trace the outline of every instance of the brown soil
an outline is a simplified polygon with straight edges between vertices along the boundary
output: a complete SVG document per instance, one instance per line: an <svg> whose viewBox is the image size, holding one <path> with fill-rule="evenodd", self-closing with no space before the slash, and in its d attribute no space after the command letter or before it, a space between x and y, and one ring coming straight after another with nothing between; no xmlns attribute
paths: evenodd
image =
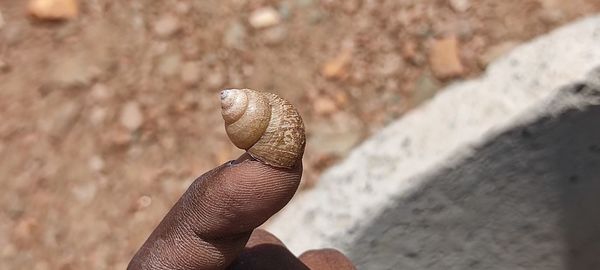
<svg viewBox="0 0 600 270"><path fill-rule="evenodd" d="M470 0L470 6L465 12L443 0L332 1L304 0L270 1L239 0L223 1L125 1L83 0L77 19L59 22L47 22L26 16L26 1L5 0L0 2L0 117L0 269L124 269L131 256L174 202L197 175L240 154L229 142L224 133L217 93L224 87L245 87L276 92L298 106L305 120L308 135L303 188L310 188L320 172L345 155L354 146L366 137L433 95L450 80L477 76L487 63L511 47L575 19L600 10L598 0ZM247 22L252 11L265 6L275 7L283 19L276 26L256 30ZM429 52L434 46L445 46L447 38L458 40L458 63L444 63L454 58ZM445 75L431 68L429 63L440 63L442 69L452 69ZM453 53L451 48L441 53Z"/></svg>

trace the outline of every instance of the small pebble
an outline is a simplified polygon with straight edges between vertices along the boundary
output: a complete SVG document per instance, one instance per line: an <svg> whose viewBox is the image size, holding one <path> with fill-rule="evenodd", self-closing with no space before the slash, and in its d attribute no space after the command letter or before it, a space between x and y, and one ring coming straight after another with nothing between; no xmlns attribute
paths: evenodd
<svg viewBox="0 0 600 270"><path fill-rule="evenodd" d="M458 39L454 36L450 36L442 39L435 40L432 45L429 54L429 61L433 72L436 77L442 79L446 79L462 75L465 73L465 69L460 59Z"/></svg>
<svg viewBox="0 0 600 270"><path fill-rule="evenodd" d="M113 95L112 91L104 84L100 83L96 83L92 88L90 92L90 96L94 99L98 101L105 101L111 98Z"/></svg>
<svg viewBox="0 0 600 270"><path fill-rule="evenodd" d="M407 41L402 47L401 53L404 59L409 62L413 64L418 66L422 65L426 61L425 58L421 52L419 51L418 44L413 41Z"/></svg>
<svg viewBox="0 0 600 270"><path fill-rule="evenodd" d="M190 12L191 8L191 6L189 2L187 1L180 1L175 4L175 11L180 14L186 14Z"/></svg>
<svg viewBox="0 0 600 270"><path fill-rule="evenodd" d="M175 75L180 72L182 58L180 55L176 54L167 54L169 55L162 56L158 67L159 73L165 77L170 77Z"/></svg>
<svg viewBox="0 0 600 270"><path fill-rule="evenodd" d="M144 29L145 25L145 21L142 15L136 14L137 15L132 15L131 22L131 24L136 31L141 31Z"/></svg>
<svg viewBox="0 0 600 270"><path fill-rule="evenodd" d="M77 121L80 113L82 109L82 104L74 101L68 102L59 107L55 108L53 112L49 112L42 118L40 118L40 128L47 133L52 136L57 137L65 136Z"/></svg>
<svg viewBox="0 0 600 270"><path fill-rule="evenodd" d="M16 224L13 229L13 234L14 240L23 241L27 241L34 237L34 235L36 231L39 227L39 223L38 222L35 218L31 217L24 217L19 219L19 220Z"/></svg>
<svg viewBox="0 0 600 270"><path fill-rule="evenodd" d="M176 16L170 15L166 15L161 18L157 21L155 23L153 27L153 30L156 35L161 38L167 38L173 35L179 31L180 29L180 25L178 20Z"/></svg>
<svg viewBox="0 0 600 270"><path fill-rule="evenodd" d="M88 165L91 170L95 172L99 172L103 170L105 166L105 163L101 156L95 155L88 160Z"/></svg>
<svg viewBox="0 0 600 270"><path fill-rule="evenodd" d="M82 184L74 187L70 190L78 201L84 203L88 203L92 201L94 199L97 192L97 188L96 183L88 181L88 182Z"/></svg>
<svg viewBox="0 0 600 270"><path fill-rule="evenodd" d="M108 114L106 109L101 107L94 107L91 111L89 118L89 120L93 126L99 126L104 123L105 119L107 118L107 114Z"/></svg>
<svg viewBox="0 0 600 270"><path fill-rule="evenodd" d="M281 21L281 17L277 10L271 7L266 7L255 10L250 16L249 19L249 24L253 27L257 29L270 27L279 24Z"/></svg>
<svg viewBox="0 0 600 270"><path fill-rule="evenodd" d="M457 12L465 12L469 9L471 5L470 0L449 0L449 3L452 9Z"/></svg>
<svg viewBox="0 0 600 270"><path fill-rule="evenodd" d="M124 128L120 128L118 129L114 129L108 132L107 136L107 141L112 144L116 146L125 146L129 144L132 140L132 135L129 131L128 133Z"/></svg>
<svg viewBox="0 0 600 270"><path fill-rule="evenodd" d="M293 6L290 2L283 1L279 3L278 12L279 13L282 19L286 20L290 18L293 9L292 5Z"/></svg>
<svg viewBox="0 0 600 270"><path fill-rule="evenodd" d="M1 59L0 60L0 73L6 73L10 71L10 65Z"/></svg>
<svg viewBox="0 0 600 270"><path fill-rule="evenodd" d="M262 34L262 40L266 43L271 45L275 45L280 43L284 41L287 36L287 30L285 26L281 25L265 30Z"/></svg>
<svg viewBox="0 0 600 270"><path fill-rule="evenodd" d="M327 115L337 111L337 107L334 101L331 99L327 97L318 97L314 102L313 107L316 113L320 115Z"/></svg>
<svg viewBox="0 0 600 270"><path fill-rule="evenodd" d="M126 103L123 107L121 111L120 118L120 123L126 128L131 131L135 131L141 127L143 123L143 116L142 111L139 104L135 101L131 101Z"/></svg>
<svg viewBox="0 0 600 270"><path fill-rule="evenodd" d="M78 55L74 55L70 57L64 57L55 60L50 75L51 84L63 88L79 88L88 86L102 75L102 69L97 66L90 58L82 54Z"/></svg>
<svg viewBox="0 0 600 270"><path fill-rule="evenodd" d="M50 20L65 20L72 19L78 16L79 10L78 0L30 0L28 4L28 13L35 17L39 19Z"/></svg>
<svg viewBox="0 0 600 270"><path fill-rule="evenodd" d="M152 202L152 198L150 196L144 195L140 197L139 197L136 202L136 210L141 210L146 208L150 206Z"/></svg>
<svg viewBox="0 0 600 270"><path fill-rule="evenodd" d="M324 64L321 70L323 76L328 79L338 79L346 77L348 74L348 67L352 59L352 55L350 50L342 50L337 56L331 59Z"/></svg>

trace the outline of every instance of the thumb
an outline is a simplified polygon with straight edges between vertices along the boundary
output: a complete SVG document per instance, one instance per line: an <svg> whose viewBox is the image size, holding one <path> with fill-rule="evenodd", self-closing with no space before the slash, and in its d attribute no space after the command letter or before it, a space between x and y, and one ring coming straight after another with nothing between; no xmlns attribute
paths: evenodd
<svg viewBox="0 0 600 270"><path fill-rule="evenodd" d="M197 178L164 218L133 258L127 269L223 269L233 261L242 251L252 231L287 204L297 189L302 173L302 165L300 160L292 169L275 168L259 162L245 154L236 161L227 163Z"/></svg>

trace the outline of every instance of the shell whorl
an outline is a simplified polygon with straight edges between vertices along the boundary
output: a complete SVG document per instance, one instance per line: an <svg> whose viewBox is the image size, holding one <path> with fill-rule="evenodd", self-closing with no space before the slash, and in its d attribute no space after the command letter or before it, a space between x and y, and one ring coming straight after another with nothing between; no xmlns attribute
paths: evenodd
<svg viewBox="0 0 600 270"><path fill-rule="evenodd" d="M303 122L297 110L287 101L272 93L260 92L248 89L228 89L221 92L221 99L222 115L225 121L226 132L233 144L242 149L246 150L253 157L272 166L288 168L292 168L303 155L305 143L305 135Z"/></svg>

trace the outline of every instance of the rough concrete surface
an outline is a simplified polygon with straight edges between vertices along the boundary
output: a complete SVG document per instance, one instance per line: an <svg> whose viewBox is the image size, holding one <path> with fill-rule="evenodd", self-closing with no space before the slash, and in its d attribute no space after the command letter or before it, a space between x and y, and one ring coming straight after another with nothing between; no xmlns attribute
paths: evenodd
<svg viewBox="0 0 600 270"><path fill-rule="evenodd" d="M361 145L343 162L326 173L314 190L299 195L268 227L296 253L313 248L334 247L348 254L361 269L599 269L600 237L600 217L595 210L600 203L600 166L600 125L599 72L593 68L600 67L600 17L591 17L562 28L519 47L492 65L481 78L452 85L426 105L397 121Z"/></svg>

